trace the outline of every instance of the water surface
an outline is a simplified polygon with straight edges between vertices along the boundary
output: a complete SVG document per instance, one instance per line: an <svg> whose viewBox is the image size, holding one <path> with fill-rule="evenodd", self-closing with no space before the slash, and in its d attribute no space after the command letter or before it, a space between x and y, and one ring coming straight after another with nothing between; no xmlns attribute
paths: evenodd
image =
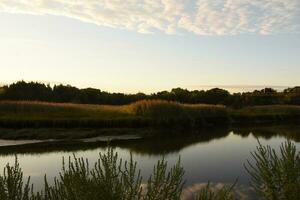
<svg viewBox="0 0 300 200"><path fill-rule="evenodd" d="M250 151L256 150L257 142L257 138L262 144L271 146L278 149L281 143L288 139L294 141L299 151L300 147L300 131L299 127L293 126L284 127L278 126L271 127L251 128L237 128L222 130L211 130L202 131L197 134L189 134L182 132L181 136L167 136L142 139L138 138L132 140L116 142L111 144L122 159L128 159L132 153L134 160L138 162L138 166L142 171L143 177L147 178L152 171L155 163L164 156L170 165L174 165L180 156L185 171L186 187L194 184L203 183L209 181L216 183L232 183L238 178L239 185L249 186L249 178L244 169L243 165L250 156ZM54 148L50 147L45 147L37 149L33 148L28 148L24 150L10 152L2 149L0 152L0 167L3 168L8 162L13 163L15 158L15 152L26 177L31 175L31 181L36 184L36 188L41 188L43 181L43 177L46 173L49 179L57 175L61 168L62 161L62 157L68 157L73 155L88 158L91 164L98 158L98 154L106 151L106 145L96 144L98 145L69 147L62 145Z"/></svg>

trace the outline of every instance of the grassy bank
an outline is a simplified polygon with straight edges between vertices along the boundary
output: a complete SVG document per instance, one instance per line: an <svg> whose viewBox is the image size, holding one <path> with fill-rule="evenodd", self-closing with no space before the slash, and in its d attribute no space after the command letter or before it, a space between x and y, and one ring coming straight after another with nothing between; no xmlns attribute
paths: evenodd
<svg viewBox="0 0 300 200"><path fill-rule="evenodd" d="M0 101L0 127L13 128L40 128L44 127L51 128L134 128L157 127L182 127L186 128L191 127L224 126L233 123L237 124L250 123L281 122L294 121L300 118L300 106L277 105L271 106L260 106L248 107L236 110L227 108L221 105L187 104L157 100L141 101L129 105L121 106L94 105L82 104L58 103L31 102L23 101Z"/></svg>
<svg viewBox="0 0 300 200"><path fill-rule="evenodd" d="M230 110L230 116L233 124L234 123L238 124L251 123L258 123L279 122L299 122L300 116L300 106L288 105L267 105L265 106L257 106L247 107L240 109L234 110Z"/></svg>
<svg viewBox="0 0 300 200"><path fill-rule="evenodd" d="M182 127L206 126L218 124L227 124L229 119L227 111L224 106L204 105L190 105L164 101L142 101L132 104L123 106L90 105L76 104L44 103L41 102L11 101L2 101L0 104L0 127L18 128L37 127L58 127L69 128L86 127L109 128L133 128L178 126Z"/></svg>

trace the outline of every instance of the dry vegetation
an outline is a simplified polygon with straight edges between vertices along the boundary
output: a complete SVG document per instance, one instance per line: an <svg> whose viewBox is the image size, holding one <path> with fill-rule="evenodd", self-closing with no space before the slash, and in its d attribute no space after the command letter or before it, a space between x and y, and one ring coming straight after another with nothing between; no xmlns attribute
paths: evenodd
<svg viewBox="0 0 300 200"><path fill-rule="evenodd" d="M61 103L29 102L31 101L0 101L0 127L20 128L29 127L64 127L68 128L79 127L118 128L123 128L164 127L194 127L229 125L232 122L240 123L238 122L272 122L297 120L300 116L300 106L279 105L267 106L256 106L239 109L230 109L220 105L193 104L182 104L175 102L159 100L143 100L132 104L120 106Z"/></svg>
<svg viewBox="0 0 300 200"><path fill-rule="evenodd" d="M24 126L28 126L33 122L38 126L43 125L56 126L60 125L73 126L90 126L109 127L113 126L140 127L154 125L168 125L177 123L187 125L215 123L212 119L216 119L222 117L227 119L227 112L225 106L201 105L190 105L158 100L151 100L146 101L141 101L128 105L123 106L101 105L78 104L64 103L49 103L39 102L17 101L4 101L0 102L0 122L2 126L15 125L23 123Z"/></svg>
<svg viewBox="0 0 300 200"><path fill-rule="evenodd" d="M232 119L233 119L238 122L249 122L258 121L262 122L267 121L298 121L300 116L300 106L290 105L268 105L264 106L257 106L247 107L240 109L236 110L232 110L230 111Z"/></svg>

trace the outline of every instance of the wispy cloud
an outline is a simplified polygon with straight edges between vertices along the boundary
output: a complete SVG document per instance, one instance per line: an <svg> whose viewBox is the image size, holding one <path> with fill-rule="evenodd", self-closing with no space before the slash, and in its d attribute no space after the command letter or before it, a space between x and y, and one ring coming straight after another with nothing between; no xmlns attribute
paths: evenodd
<svg viewBox="0 0 300 200"><path fill-rule="evenodd" d="M181 34L187 32L191 32L200 35L232 35L246 33L266 34L287 33L300 33L300 0L0 0L0 12L19 13L24 13L38 15L46 15L44 14L64 16L99 25L108 27L132 30L142 33L149 33L162 32L168 34Z"/></svg>

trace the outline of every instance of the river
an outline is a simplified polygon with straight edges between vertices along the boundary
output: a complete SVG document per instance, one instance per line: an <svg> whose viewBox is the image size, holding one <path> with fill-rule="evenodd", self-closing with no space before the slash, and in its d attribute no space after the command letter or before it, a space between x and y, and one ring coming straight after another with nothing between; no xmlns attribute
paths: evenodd
<svg viewBox="0 0 300 200"><path fill-rule="evenodd" d="M150 138L134 138L129 140L111 143L121 159L129 159L131 153L134 160L138 162L138 166L141 170L143 177L147 178L152 171L155 163L164 156L170 166L176 163L180 156L185 172L184 178L186 181L185 187L190 187L209 181L213 183L225 183L232 184L237 178L239 187L249 187L249 177L243 166L247 159L251 159L250 152L255 150L259 140L264 145L269 145L278 149L281 143L289 139L294 142L299 150L300 148L300 129L296 126L273 126L257 128L258 127L225 129L219 130L211 130L202 131L198 134L186 134L183 130L181 136L169 135ZM37 190L42 188L43 178L46 173L49 180L58 175L62 165L62 157L74 156L88 158L91 165L99 157L99 153L104 153L106 150L106 145L100 145L84 146L85 147L78 146L70 148L63 145L54 148L42 147L44 148L32 149L28 148L19 152L15 149L13 152L0 150L0 164L1 170L8 162L13 164L16 154L26 177L29 175Z"/></svg>

